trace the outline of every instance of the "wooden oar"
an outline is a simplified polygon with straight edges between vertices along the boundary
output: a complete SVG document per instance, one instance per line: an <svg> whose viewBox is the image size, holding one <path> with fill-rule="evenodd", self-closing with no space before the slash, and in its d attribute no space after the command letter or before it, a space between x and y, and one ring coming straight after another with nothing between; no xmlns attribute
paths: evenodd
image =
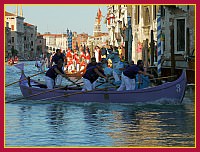
<svg viewBox="0 0 200 152"><path fill-rule="evenodd" d="M172 77L177 77L177 75L172 75L174 76L161 77L150 79L148 80L155 80L164 79Z"/></svg>
<svg viewBox="0 0 200 152"><path fill-rule="evenodd" d="M11 83L7 85L4 86L7 87L22 81L26 79L26 78L19 80L15 82ZM28 77L33 77L43 73L47 71L42 71L44 72L40 72L38 73L30 76Z"/></svg>
<svg viewBox="0 0 200 152"><path fill-rule="evenodd" d="M75 85L79 87L82 87L80 85L73 81L68 77L67 80L71 82Z"/></svg>
<svg viewBox="0 0 200 152"><path fill-rule="evenodd" d="M27 97L24 97L16 99L11 101L7 101L6 103L9 103L22 100L22 99L26 99L36 96L47 93L52 92L56 90L67 88L65 87L67 86L63 87L64 86L60 87L54 89L48 90L35 94L31 95Z"/></svg>
<svg viewBox="0 0 200 152"><path fill-rule="evenodd" d="M48 98L42 99L39 101L51 100L57 98L64 97L68 97L73 95L82 94L90 92L97 91L105 90L111 88L116 88L116 86L109 86L111 87L102 88L98 88L93 90L85 91L77 92L69 94L66 94L58 96Z"/></svg>
<svg viewBox="0 0 200 152"><path fill-rule="evenodd" d="M113 85L113 86L118 87L117 85L110 81L105 81L107 82L98 82L101 83L97 85L96 88L102 85L107 83Z"/></svg>

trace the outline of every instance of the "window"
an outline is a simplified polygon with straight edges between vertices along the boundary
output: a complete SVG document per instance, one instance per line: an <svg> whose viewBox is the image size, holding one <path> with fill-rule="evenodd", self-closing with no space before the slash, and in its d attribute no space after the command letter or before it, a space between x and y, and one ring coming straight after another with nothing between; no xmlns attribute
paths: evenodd
<svg viewBox="0 0 200 152"><path fill-rule="evenodd" d="M157 16L156 17L157 13L156 6L155 4L153 7L153 20L156 20Z"/></svg>
<svg viewBox="0 0 200 152"><path fill-rule="evenodd" d="M12 43L14 43L14 37L12 37Z"/></svg>
<svg viewBox="0 0 200 152"><path fill-rule="evenodd" d="M165 11L164 6L161 6L161 17L164 17L165 15Z"/></svg>
<svg viewBox="0 0 200 152"><path fill-rule="evenodd" d="M140 21L140 6L136 6L136 7L135 20L136 18L135 24L138 25Z"/></svg>
<svg viewBox="0 0 200 152"><path fill-rule="evenodd" d="M185 19L177 19L177 34L176 32L177 36L177 51L185 51Z"/></svg>
<svg viewBox="0 0 200 152"><path fill-rule="evenodd" d="M31 41L31 46L33 46L33 41Z"/></svg>
<svg viewBox="0 0 200 152"><path fill-rule="evenodd" d="M150 23L150 13L148 8L143 9L145 10L144 14L145 12L144 19L144 25L149 25Z"/></svg>
<svg viewBox="0 0 200 152"><path fill-rule="evenodd" d="M14 30L14 25L11 25L11 30Z"/></svg>

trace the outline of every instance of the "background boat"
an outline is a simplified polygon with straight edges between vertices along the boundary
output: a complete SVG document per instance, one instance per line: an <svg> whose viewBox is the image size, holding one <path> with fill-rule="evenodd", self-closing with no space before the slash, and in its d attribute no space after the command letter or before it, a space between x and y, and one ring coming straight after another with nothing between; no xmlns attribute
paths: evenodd
<svg viewBox="0 0 200 152"><path fill-rule="evenodd" d="M86 66L83 70L77 71L70 73L69 73L66 71L67 76L70 77L74 77L78 79L80 79L82 76L86 71Z"/></svg>

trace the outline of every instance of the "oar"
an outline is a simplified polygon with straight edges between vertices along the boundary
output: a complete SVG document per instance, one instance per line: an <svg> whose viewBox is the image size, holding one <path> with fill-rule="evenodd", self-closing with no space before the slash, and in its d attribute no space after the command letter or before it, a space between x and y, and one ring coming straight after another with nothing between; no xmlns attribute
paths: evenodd
<svg viewBox="0 0 200 152"><path fill-rule="evenodd" d="M108 83L116 87L119 87L117 85L110 81L105 81L107 82L98 82L101 83L97 85L96 88L104 84Z"/></svg>
<svg viewBox="0 0 200 152"><path fill-rule="evenodd" d="M75 85L79 87L82 87L80 85L73 81L68 77L67 80L71 82Z"/></svg>
<svg viewBox="0 0 200 152"><path fill-rule="evenodd" d="M9 103L22 100L22 99L26 99L36 96L47 93L52 92L56 90L62 89L67 87L66 86L64 87L59 87L54 89L48 90L35 94L31 95L27 97L24 97L16 99L11 101L7 101L6 103Z"/></svg>
<svg viewBox="0 0 200 152"><path fill-rule="evenodd" d="M39 101L51 100L57 98L64 97L68 97L73 95L82 94L90 92L97 91L105 90L111 88L117 88L114 86L109 86L111 87L102 88L98 88L93 90L85 91L77 92L69 94L66 94L58 96L48 98L42 99Z"/></svg>
<svg viewBox="0 0 200 152"><path fill-rule="evenodd" d="M158 80L156 79L160 80L158 79L164 79L172 77L177 77L177 75L171 75L173 76L161 77L150 79L148 80Z"/></svg>
<svg viewBox="0 0 200 152"><path fill-rule="evenodd" d="M4 86L7 87L22 81L26 79L26 78L19 80L15 82L11 83L7 85ZM43 73L47 71L42 71L44 72L40 72L38 73L30 76L28 77L33 77Z"/></svg>

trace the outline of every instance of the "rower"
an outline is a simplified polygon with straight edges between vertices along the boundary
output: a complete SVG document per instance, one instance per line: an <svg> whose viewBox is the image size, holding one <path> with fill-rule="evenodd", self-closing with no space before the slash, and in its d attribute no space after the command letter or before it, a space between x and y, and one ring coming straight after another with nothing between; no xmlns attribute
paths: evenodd
<svg viewBox="0 0 200 152"><path fill-rule="evenodd" d="M92 67L87 68L86 72L83 76L83 81L84 85L82 91L90 91L94 89L95 89L96 85L96 81L98 78L99 77L105 78L107 81L107 77L106 77L102 68L102 63L98 63L94 66L90 66Z"/></svg>
<svg viewBox="0 0 200 152"><path fill-rule="evenodd" d="M50 67L53 66L53 62L55 64L57 64L58 60L60 60L61 59L64 64L65 56L61 51L61 49L56 49L56 52L53 56L50 63Z"/></svg>
<svg viewBox="0 0 200 152"><path fill-rule="evenodd" d="M144 65L142 60L138 60L137 63L137 65L132 65L124 70L122 73L122 82L120 86L117 90L117 91L121 91L125 89L128 90L135 90L135 80L136 74L142 74L150 77L153 78L154 76L145 72L144 71Z"/></svg>
<svg viewBox="0 0 200 152"><path fill-rule="evenodd" d="M55 80L57 76L57 75L61 75L61 76L66 78L68 79L67 75L66 75L62 69L63 63L63 61L62 60L58 60L57 64L52 66L53 67L49 68L45 75L45 82L47 86L48 89L53 89L55 86Z"/></svg>
<svg viewBox="0 0 200 152"><path fill-rule="evenodd" d="M93 57L92 56L91 61L87 66L86 68L88 69L88 68L92 66L96 66L97 64L96 59L97 58Z"/></svg>

